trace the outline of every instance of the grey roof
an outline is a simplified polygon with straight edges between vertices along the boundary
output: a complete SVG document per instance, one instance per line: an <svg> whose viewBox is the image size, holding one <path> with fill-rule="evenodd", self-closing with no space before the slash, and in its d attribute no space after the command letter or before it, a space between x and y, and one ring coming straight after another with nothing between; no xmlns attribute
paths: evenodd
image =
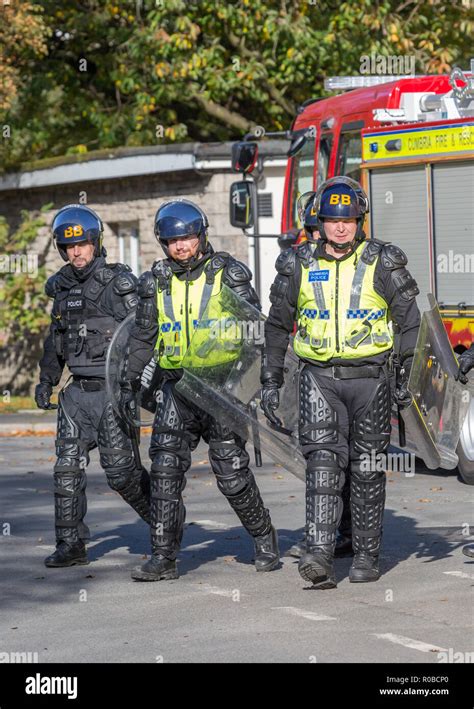
<svg viewBox="0 0 474 709"><path fill-rule="evenodd" d="M36 188L46 186L98 180L109 180L140 175L192 170L196 168L196 162L203 161L215 162L225 160L230 162L232 142L223 143L184 143L128 148L124 147L106 150L95 151L87 154L58 157L35 162L23 166L23 170L13 173L4 173L0 175L0 191ZM281 158L285 156L289 146L289 140L264 140L259 144L260 156L267 158ZM220 164L216 169L226 169Z"/></svg>

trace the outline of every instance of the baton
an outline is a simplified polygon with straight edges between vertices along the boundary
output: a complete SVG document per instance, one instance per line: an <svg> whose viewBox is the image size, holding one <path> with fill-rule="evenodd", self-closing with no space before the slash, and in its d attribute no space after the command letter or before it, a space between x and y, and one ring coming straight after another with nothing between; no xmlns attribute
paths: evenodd
<svg viewBox="0 0 474 709"><path fill-rule="evenodd" d="M136 401L134 400L128 403L129 412L125 411L125 423L127 427L132 447L132 451L135 462L136 469L144 471L148 474L148 472L142 464L139 446L140 442L140 435L139 431L133 422L137 415L136 408Z"/></svg>
<svg viewBox="0 0 474 709"><path fill-rule="evenodd" d="M406 445L406 438L405 423L402 414L402 408L397 402L397 416L399 435L399 442L400 448L404 448ZM396 385L396 390L400 389L399 388L400 382L400 377L401 365L398 356L394 360L395 371Z"/></svg>
<svg viewBox="0 0 474 709"><path fill-rule="evenodd" d="M259 427L257 413L257 405L255 401L251 401L249 406L252 423L253 441L254 447L255 461L256 467L262 467L262 459L260 441Z"/></svg>

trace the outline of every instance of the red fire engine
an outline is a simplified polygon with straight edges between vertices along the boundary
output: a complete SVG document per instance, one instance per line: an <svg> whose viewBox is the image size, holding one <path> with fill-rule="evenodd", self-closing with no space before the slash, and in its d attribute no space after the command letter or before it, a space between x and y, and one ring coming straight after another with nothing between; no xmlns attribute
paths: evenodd
<svg viewBox="0 0 474 709"><path fill-rule="evenodd" d="M396 243L407 253L410 270L418 282L421 294L418 300L422 311L427 307L426 293L431 292L436 297L453 349L459 354L474 342L474 79L473 66L467 75L457 68L448 76L403 77L387 82L385 77L337 77L326 80L325 88L347 91L330 98L308 100L300 109L289 134L292 140L286 172L282 216L282 232L299 231L297 203L300 195L317 188L324 180L335 175L347 175L361 182L369 196L371 210L366 228L368 236ZM474 400L470 407L458 449L459 469L464 481L474 485ZM248 191L247 214L252 214L252 192ZM241 142L242 150L252 144Z"/></svg>

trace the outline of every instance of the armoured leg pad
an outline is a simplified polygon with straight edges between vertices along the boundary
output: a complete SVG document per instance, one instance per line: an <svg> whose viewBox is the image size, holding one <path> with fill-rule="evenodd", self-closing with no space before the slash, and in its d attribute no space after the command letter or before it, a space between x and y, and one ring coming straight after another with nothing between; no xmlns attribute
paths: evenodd
<svg viewBox="0 0 474 709"><path fill-rule="evenodd" d="M264 506L262 498L254 476L251 471L247 470L233 471L233 474L224 475L215 473L218 487L227 499L230 505L237 515L245 529L254 537L264 535L269 533L271 529L271 520L269 511Z"/></svg>
<svg viewBox="0 0 474 709"><path fill-rule="evenodd" d="M175 559L179 550L183 531L185 512L182 495L185 484L184 473L177 468L157 469L153 463L151 474L151 529L152 551L153 555L161 555L171 559Z"/></svg>
<svg viewBox="0 0 474 709"><path fill-rule="evenodd" d="M342 514L342 492L345 476L344 472L337 464L337 456L330 451L321 451L312 454L308 460L306 478L306 541L308 549L316 547L325 547L333 553L336 540L336 533Z"/></svg>
<svg viewBox="0 0 474 709"><path fill-rule="evenodd" d="M89 531L83 520L87 510L87 504L85 492L86 486L86 476L84 472L71 471L63 470L63 472L54 472L55 512L56 541L64 540L72 544L89 539Z"/></svg>
<svg viewBox="0 0 474 709"><path fill-rule="evenodd" d="M355 553L364 551L376 556L380 551L385 500L386 477L384 473L371 472L372 479L363 478L354 472L351 477L351 502L353 533L353 547Z"/></svg>

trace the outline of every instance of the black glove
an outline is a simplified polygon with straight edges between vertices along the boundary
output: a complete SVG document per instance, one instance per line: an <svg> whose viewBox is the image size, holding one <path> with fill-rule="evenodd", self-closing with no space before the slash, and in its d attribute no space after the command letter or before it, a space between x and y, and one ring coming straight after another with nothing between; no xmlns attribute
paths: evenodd
<svg viewBox="0 0 474 709"><path fill-rule="evenodd" d="M401 369L398 375L394 397L396 405L400 408L408 407L413 401L413 397L408 389L408 385L411 369L413 362L413 350L407 350L405 354L401 358Z"/></svg>
<svg viewBox="0 0 474 709"><path fill-rule="evenodd" d="M50 400L52 393L53 388L51 384L47 382L40 382L35 389L35 401L38 408L45 410L51 410L59 408L56 404L51 404Z"/></svg>
<svg viewBox="0 0 474 709"><path fill-rule="evenodd" d="M395 395L394 396L396 404L401 408L407 407L413 402L413 398L412 394L408 391L408 381L409 377L405 375L399 383L395 391Z"/></svg>
<svg viewBox="0 0 474 709"><path fill-rule="evenodd" d="M273 413L279 406L279 387L273 386L266 384L268 385L263 386L261 392L261 399L260 406L268 420L273 424L280 427L284 426L281 420Z"/></svg>
<svg viewBox="0 0 474 709"><path fill-rule="evenodd" d="M276 416L274 412L279 406L279 390L283 383L283 374L281 370L263 368L261 378L262 385L260 406L269 422L280 427L284 426L281 419Z"/></svg>
<svg viewBox="0 0 474 709"><path fill-rule="evenodd" d="M119 409L127 416L134 413L137 392L140 387L140 379L132 381L124 381L120 382Z"/></svg>
<svg viewBox="0 0 474 709"><path fill-rule="evenodd" d="M472 344L470 348L461 354L458 361L459 367L458 373L455 378L463 384L468 384L468 379L467 375L474 366L474 344Z"/></svg>

